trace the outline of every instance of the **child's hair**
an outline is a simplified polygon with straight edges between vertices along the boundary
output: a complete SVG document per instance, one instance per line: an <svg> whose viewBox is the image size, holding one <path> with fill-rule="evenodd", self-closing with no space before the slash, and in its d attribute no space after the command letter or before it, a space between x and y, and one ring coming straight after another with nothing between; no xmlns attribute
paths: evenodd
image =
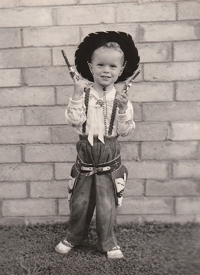
<svg viewBox="0 0 200 275"><path fill-rule="evenodd" d="M107 43L96 49L97 50L101 48L106 49L112 49L118 51L122 56L124 60L124 53L118 43L114 42L107 42ZM93 52L92 56L93 58L93 54L94 54Z"/></svg>
<svg viewBox="0 0 200 275"><path fill-rule="evenodd" d="M123 53L122 49L121 48L118 43L114 42L108 42L101 47L106 48L112 48L112 49L117 51L121 53Z"/></svg>

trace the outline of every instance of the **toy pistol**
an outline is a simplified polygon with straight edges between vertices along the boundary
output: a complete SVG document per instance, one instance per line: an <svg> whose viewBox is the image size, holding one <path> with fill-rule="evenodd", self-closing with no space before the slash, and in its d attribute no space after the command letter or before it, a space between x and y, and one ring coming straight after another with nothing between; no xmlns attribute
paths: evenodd
<svg viewBox="0 0 200 275"><path fill-rule="evenodd" d="M70 75L71 75L72 79L76 78L74 79L78 80L80 79L79 75L76 71L70 64L65 54L64 50L61 50L63 56L68 67Z"/></svg>
<svg viewBox="0 0 200 275"><path fill-rule="evenodd" d="M129 80L125 82L125 84L122 90L125 94L127 93L129 89L132 85L134 79L139 75L140 71L141 70L137 70Z"/></svg>

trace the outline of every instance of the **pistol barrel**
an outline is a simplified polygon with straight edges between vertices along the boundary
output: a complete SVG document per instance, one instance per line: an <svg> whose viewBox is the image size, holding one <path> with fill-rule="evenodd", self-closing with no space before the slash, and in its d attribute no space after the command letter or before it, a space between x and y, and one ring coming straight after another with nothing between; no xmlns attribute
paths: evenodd
<svg viewBox="0 0 200 275"><path fill-rule="evenodd" d="M64 51L62 49L61 51L63 56L68 67L69 69L71 66L66 56Z"/></svg>
<svg viewBox="0 0 200 275"><path fill-rule="evenodd" d="M67 57L66 56L64 50L61 50L63 56L68 67L70 75L71 75L71 76L73 80L75 76L76 80L79 80L80 78L78 74L75 70L74 68L73 70L73 68L70 64Z"/></svg>
<svg viewBox="0 0 200 275"><path fill-rule="evenodd" d="M138 71L136 71L134 75L125 83L123 90L126 94L127 93L129 88L131 87L134 79L139 75L140 71L139 69Z"/></svg>

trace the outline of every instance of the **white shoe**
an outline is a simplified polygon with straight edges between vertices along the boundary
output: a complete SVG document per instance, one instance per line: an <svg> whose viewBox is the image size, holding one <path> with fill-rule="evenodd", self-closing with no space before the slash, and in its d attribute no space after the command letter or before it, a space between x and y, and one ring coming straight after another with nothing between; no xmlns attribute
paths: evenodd
<svg viewBox="0 0 200 275"><path fill-rule="evenodd" d="M112 250L108 251L107 253L107 257L111 259L119 259L124 257L122 252L121 251L119 246L115 246L117 247L113 247Z"/></svg>
<svg viewBox="0 0 200 275"><path fill-rule="evenodd" d="M70 252L70 251L74 246L65 240L61 241L55 248L55 251L62 254L66 254Z"/></svg>

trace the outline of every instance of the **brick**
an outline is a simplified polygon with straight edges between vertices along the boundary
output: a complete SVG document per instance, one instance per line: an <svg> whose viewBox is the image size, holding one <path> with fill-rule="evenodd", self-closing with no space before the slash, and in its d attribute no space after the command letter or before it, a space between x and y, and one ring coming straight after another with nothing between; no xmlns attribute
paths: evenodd
<svg viewBox="0 0 200 275"><path fill-rule="evenodd" d="M23 34L24 46L51 46L55 47L56 46L77 45L79 42L79 36L80 38L79 31L79 27L73 27L75 26L67 27L69 26L61 27L57 27L53 26L55 27L51 27L45 28L46 27L40 28L23 29Z"/></svg>
<svg viewBox="0 0 200 275"><path fill-rule="evenodd" d="M186 20L193 19L191 20L198 19L199 21L200 15L200 3L196 1L188 1L190 2L186 2L178 3L178 20Z"/></svg>
<svg viewBox="0 0 200 275"><path fill-rule="evenodd" d="M53 127L52 130L52 142L55 143L68 143L73 142L73 143L78 141L78 135L75 131L73 127L69 125L66 125L62 127Z"/></svg>
<svg viewBox="0 0 200 275"><path fill-rule="evenodd" d="M98 6L96 5L92 6L88 5L90 6L73 6L63 7L55 9L57 18L57 24L60 25L68 25L66 26L73 25L96 24L100 24L114 23L115 21L115 10L114 6Z"/></svg>
<svg viewBox="0 0 200 275"><path fill-rule="evenodd" d="M58 206L59 208L59 215L70 215L69 203L68 199L60 199L58 200L59 206Z"/></svg>
<svg viewBox="0 0 200 275"><path fill-rule="evenodd" d="M196 217L191 215L180 215L176 216L172 215L147 215L142 217L145 222L150 222L167 223L175 223L184 224L190 222L196 222Z"/></svg>
<svg viewBox="0 0 200 275"><path fill-rule="evenodd" d="M194 120L198 120L199 117L200 119L200 103L198 102L174 102L172 103L146 103L143 107L143 117L145 121L178 121L182 120L182 121L186 120L190 120L190 121Z"/></svg>
<svg viewBox="0 0 200 275"><path fill-rule="evenodd" d="M37 26L50 26L53 24L52 15L51 16L52 10L49 8L18 8L14 9L8 9L0 10L0 27L17 27L24 26L22 27Z"/></svg>
<svg viewBox="0 0 200 275"><path fill-rule="evenodd" d="M123 207L119 208L118 213L119 214L127 214L125 215L132 214L137 214L135 215L144 214L173 214L173 206L174 204L173 199L169 198L134 198L128 197L130 198L124 198L123 203Z"/></svg>
<svg viewBox="0 0 200 275"><path fill-rule="evenodd" d="M17 125L23 125L24 123L24 119L23 110L21 109L9 109L5 108L7 109L0 109L0 126Z"/></svg>
<svg viewBox="0 0 200 275"><path fill-rule="evenodd" d="M25 112L26 120L26 124L29 125L43 125L66 124L65 117L65 111L66 107L60 107L54 106L56 107L41 107L27 108Z"/></svg>
<svg viewBox="0 0 200 275"><path fill-rule="evenodd" d="M24 71L24 80L26 85L31 86L42 86L61 85L68 85L73 83L73 82L70 76L65 67L44 67L42 68L25 68Z"/></svg>
<svg viewBox="0 0 200 275"><path fill-rule="evenodd" d="M172 59L172 48L170 43L142 43L135 46L137 46L140 57L140 61L141 63L152 62L160 62L171 61Z"/></svg>
<svg viewBox="0 0 200 275"><path fill-rule="evenodd" d="M119 140L128 141L153 141L166 140L168 136L169 128L168 124L166 123L152 123L138 122L137 121L135 130L129 135L126 137L122 137L124 138L119 137Z"/></svg>
<svg viewBox="0 0 200 275"><path fill-rule="evenodd" d="M5 87L20 86L21 84L21 70L19 69L6 69L4 70L0 70L0 85L1 87Z"/></svg>
<svg viewBox="0 0 200 275"><path fill-rule="evenodd" d="M13 225L11 226L20 225L25 225L25 219L20 217L1 217L0 222L0 224L6 226L4 225L8 226Z"/></svg>
<svg viewBox="0 0 200 275"><path fill-rule="evenodd" d="M135 162L131 161L133 162L125 162L123 163L127 168L129 172L129 179L133 179L131 178L138 179L164 179L168 177L168 164L165 162L148 161L140 162Z"/></svg>
<svg viewBox="0 0 200 275"><path fill-rule="evenodd" d="M0 29L0 48L11 48L20 47L21 45L21 34L19 29L10 29L6 28L4 29Z"/></svg>
<svg viewBox="0 0 200 275"><path fill-rule="evenodd" d="M179 215L199 215L200 203L200 198L176 198L176 213Z"/></svg>
<svg viewBox="0 0 200 275"><path fill-rule="evenodd" d="M200 223L200 216L198 215L199 216L195 215L195 220L193 220L197 223ZM190 217L191 217L191 216L190 215Z"/></svg>
<svg viewBox="0 0 200 275"><path fill-rule="evenodd" d="M56 206L55 204L55 200L49 199L22 199L20 200L6 200L3 202L2 209L3 216L42 216L55 215Z"/></svg>
<svg viewBox="0 0 200 275"><path fill-rule="evenodd" d="M68 193L68 185L67 181L56 181L50 182L42 181L44 182L38 181L40 182L31 182L30 185L30 197L33 198L66 198Z"/></svg>
<svg viewBox="0 0 200 275"><path fill-rule="evenodd" d="M199 61L200 59L200 54L198 50L196 50L200 48L200 41L192 41L188 42L178 42L174 43L174 61Z"/></svg>
<svg viewBox="0 0 200 275"><path fill-rule="evenodd" d="M14 198L12 199L26 198L27 196L26 185L25 183L13 182L1 182L0 185L0 198L3 199L9 199Z"/></svg>
<svg viewBox="0 0 200 275"><path fill-rule="evenodd" d="M117 5L116 10L116 17L117 15L116 21L119 22L139 22L150 21L148 22L155 21L172 21L176 19L176 7L174 3L152 3L141 5L135 5L131 3L132 4L127 4Z"/></svg>
<svg viewBox="0 0 200 275"><path fill-rule="evenodd" d="M30 67L51 66L51 53L50 49L10 49L8 50L4 50L0 51L0 58L1 62L0 64L0 68L11 68Z"/></svg>
<svg viewBox="0 0 200 275"><path fill-rule="evenodd" d="M75 145L70 144L64 145L60 145L56 144L54 145L26 145L25 148L25 162L60 162L71 161L75 161L76 157L76 150Z"/></svg>
<svg viewBox="0 0 200 275"><path fill-rule="evenodd" d="M177 83L176 92L176 99L180 101L200 101L200 92L199 94L200 86L200 81L193 81L191 82L179 82Z"/></svg>
<svg viewBox="0 0 200 275"><path fill-rule="evenodd" d="M200 162L195 160L193 161L180 161L176 163L173 163L173 178L200 178Z"/></svg>
<svg viewBox="0 0 200 275"><path fill-rule="evenodd" d="M133 103L134 115L134 121L141 121L142 119L142 112L141 105L136 103Z"/></svg>
<svg viewBox="0 0 200 275"><path fill-rule="evenodd" d="M172 197L173 196L199 196L200 194L200 185L198 182L190 180L173 180L171 179L167 181L159 181L147 180L146 185L146 195L149 196L164 196L164 197L168 196Z"/></svg>
<svg viewBox="0 0 200 275"><path fill-rule="evenodd" d="M1 0L0 4L0 8L8 8L17 7L18 5L18 0L8 0L10 1L6 0Z"/></svg>
<svg viewBox="0 0 200 275"><path fill-rule="evenodd" d="M83 40L85 36L92 32L105 31L120 31L129 33L132 37L135 42L139 42L139 38L140 32L141 31L140 26L137 25L139 24L134 24L134 23L132 24L125 25L119 24L100 24L88 26L81 26L81 40Z"/></svg>
<svg viewBox="0 0 200 275"><path fill-rule="evenodd" d="M147 42L160 41L168 41L166 42L173 41L195 40L199 38L198 30L199 26L198 23L194 22L164 22L162 23L158 23L140 24L140 41L142 42L149 41Z"/></svg>
<svg viewBox="0 0 200 275"><path fill-rule="evenodd" d="M141 156L142 160L166 160L175 159L173 160L180 159L193 159L197 157L198 142L143 142L141 146Z"/></svg>
<svg viewBox="0 0 200 275"><path fill-rule="evenodd" d="M144 79L147 81L166 81L187 80L196 80L200 78L200 62L180 62L178 63L166 63L148 64L144 64Z"/></svg>
<svg viewBox="0 0 200 275"><path fill-rule="evenodd" d="M122 160L135 160L139 159L138 144L134 143L129 143L121 142L121 149L122 147L121 154Z"/></svg>
<svg viewBox="0 0 200 275"><path fill-rule="evenodd" d="M0 107L22 106L46 105L54 105L55 103L54 92L54 88L52 87L21 87L19 88L14 88L10 89L6 88L5 89L1 89L0 94Z"/></svg>
<svg viewBox="0 0 200 275"><path fill-rule="evenodd" d="M56 163L55 166L55 179L58 180L62 180L69 179L70 173L71 173L71 169L73 165L73 163Z"/></svg>
<svg viewBox="0 0 200 275"><path fill-rule="evenodd" d="M77 48L77 46L67 46L69 47L64 47L60 48L62 47L54 48L53 51L53 64L54 66L65 65L66 67L66 63L61 52L61 50L65 50L64 51L68 59L70 64L73 65L74 65L74 55ZM68 70L68 68L65 69Z"/></svg>
<svg viewBox="0 0 200 275"><path fill-rule="evenodd" d="M134 83L131 87L128 92L129 98L132 102L150 102L169 101L173 101L174 91L173 83Z"/></svg>
<svg viewBox="0 0 200 275"><path fill-rule="evenodd" d="M128 197L132 196L137 197L143 196L144 192L144 182L142 180L138 180L132 179L130 180L128 180L126 184L124 193L124 197Z"/></svg>
<svg viewBox="0 0 200 275"><path fill-rule="evenodd" d="M111 0L113 1L107 0L79 0L79 4L93 4L108 3L106 4L110 3L108 4L113 3L120 3L123 1L121 0ZM127 4L129 2L136 2L139 0L126 0Z"/></svg>
<svg viewBox="0 0 200 275"><path fill-rule="evenodd" d="M4 164L0 165L0 170L1 176L0 181L18 181L37 180L51 180L53 176L53 169L52 165L48 164L7 164L3 165Z"/></svg>
<svg viewBox="0 0 200 275"><path fill-rule="evenodd" d="M41 0L43 1L39 0L33 0L35 1L29 0L20 0L20 4L18 5L23 6L45 6L58 5L62 5L77 4L78 0Z"/></svg>
<svg viewBox="0 0 200 275"><path fill-rule="evenodd" d="M74 90L74 86L63 86L65 87L59 86L61 87L56 87L56 103L59 105L67 105L69 101L69 99L72 95Z"/></svg>
<svg viewBox="0 0 200 275"><path fill-rule="evenodd" d="M194 122L190 121L192 122L173 122L171 125L171 130L169 134L169 139L174 140L199 140L200 132L200 122Z"/></svg>
<svg viewBox="0 0 200 275"><path fill-rule="evenodd" d="M51 138L50 131L48 127L29 127L20 126L16 127L1 127L0 130L0 144L14 144L33 143L49 143L51 142Z"/></svg>
<svg viewBox="0 0 200 275"><path fill-rule="evenodd" d="M12 163L21 162L21 150L20 146L0 146L0 163Z"/></svg>

